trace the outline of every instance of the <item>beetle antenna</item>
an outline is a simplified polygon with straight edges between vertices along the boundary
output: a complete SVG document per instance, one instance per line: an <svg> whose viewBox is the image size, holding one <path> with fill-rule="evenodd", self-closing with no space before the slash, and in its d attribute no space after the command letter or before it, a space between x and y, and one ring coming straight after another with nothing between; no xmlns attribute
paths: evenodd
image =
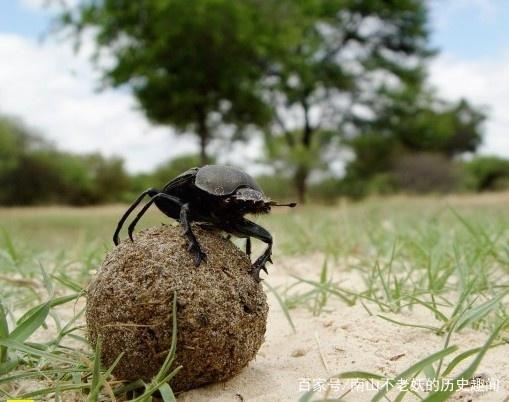
<svg viewBox="0 0 509 402"><path fill-rule="evenodd" d="M294 207L298 204L294 202L290 203L284 204L281 204L273 201L269 204L272 206L284 206L293 208Z"/></svg>

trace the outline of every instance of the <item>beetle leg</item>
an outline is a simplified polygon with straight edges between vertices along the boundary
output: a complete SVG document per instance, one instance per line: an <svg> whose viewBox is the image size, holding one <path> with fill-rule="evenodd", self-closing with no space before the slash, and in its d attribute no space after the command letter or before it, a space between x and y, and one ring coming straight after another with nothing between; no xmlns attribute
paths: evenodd
<svg viewBox="0 0 509 402"><path fill-rule="evenodd" d="M247 236L245 246L245 251L248 257L250 258L251 254L251 238Z"/></svg>
<svg viewBox="0 0 509 402"><path fill-rule="evenodd" d="M205 253L202 250L200 245L193 232L190 224L190 220L188 215L189 211L189 205L187 203L181 206L180 215L180 222L183 228L183 234L189 239L189 244L188 251L194 253L195 259L195 266L198 267L202 261L206 261L207 257Z"/></svg>
<svg viewBox="0 0 509 402"><path fill-rule="evenodd" d="M242 236L243 237L253 237L262 241L268 245L263 254L252 264L251 273L254 279L258 282L261 280L259 274L260 270L267 272L266 265L268 262L272 263L271 257L273 240L271 234L264 228L246 219L244 219L239 222L234 224L232 228L234 233Z"/></svg>
<svg viewBox="0 0 509 402"><path fill-rule="evenodd" d="M152 196L151 200L146 203L129 226L128 229L129 238L133 241L132 233L133 233L135 227L138 222L148 209L154 202L158 198L163 198L173 202L180 206L182 205L181 201L177 198L164 193L160 192Z"/></svg>
<svg viewBox="0 0 509 402"><path fill-rule="evenodd" d="M218 229L219 228L215 225L211 223L205 222L200 222L195 224L202 229L209 231L213 231Z"/></svg>
<svg viewBox="0 0 509 402"><path fill-rule="evenodd" d="M143 198L147 195L153 196L160 191L153 188L149 188L141 194L139 196L131 205L123 215L119 221L113 237L113 241L115 245L119 245L119 234L123 225L125 221L132 211L136 208Z"/></svg>

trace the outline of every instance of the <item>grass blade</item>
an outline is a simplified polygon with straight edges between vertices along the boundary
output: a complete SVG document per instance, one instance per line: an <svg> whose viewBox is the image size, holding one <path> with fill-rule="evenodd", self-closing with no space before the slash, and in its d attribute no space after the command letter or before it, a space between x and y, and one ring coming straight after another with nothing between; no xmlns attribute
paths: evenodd
<svg viewBox="0 0 509 402"><path fill-rule="evenodd" d="M5 248L9 257L16 266L19 261L19 254L18 254L11 237L6 229L2 227L1 230Z"/></svg>
<svg viewBox="0 0 509 402"><path fill-rule="evenodd" d="M423 359L402 372L393 379L389 383L386 389L381 390L373 397L372 402L376 402L382 399L394 386L399 380L403 379L407 379L412 377L421 371L427 366L440 359L456 351L459 348L456 346L450 346Z"/></svg>
<svg viewBox="0 0 509 402"><path fill-rule="evenodd" d="M426 325L404 323L387 317L382 315L376 315L379 317L385 320L401 326L411 327L425 329L431 330L435 332L440 332L440 328Z"/></svg>
<svg viewBox="0 0 509 402"><path fill-rule="evenodd" d="M177 340L177 294L175 291L172 306L172 336L170 349L161 368L151 382L146 388L145 392L140 396L130 402L140 402L149 401L152 394L166 384L171 389L167 383L178 373L182 366L179 366L169 373L168 373L175 359Z"/></svg>
<svg viewBox="0 0 509 402"><path fill-rule="evenodd" d="M99 391L105 382L111 375L111 374L125 353L123 352L119 354L113 363L103 375L101 374L100 369L101 366L100 361L100 345L99 347L99 351L96 350L96 354L94 358L99 360L94 360L94 377L97 373L96 382L94 386L93 386L88 400L92 402L96 401L99 395ZM111 393L111 387L110 390Z"/></svg>
<svg viewBox="0 0 509 402"><path fill-rule="evenodd" d="M352 371L348 372L345 372L338 375L337 378L347 379L351 379L380 380L384 380L385 378L384 376L373 373L361 371Z"/></svg>
<svg viewBox="0 0 509 402"><path fill-rule="evenodd" d="M0 300L0 339L5 339L8 337L9 333L8 325L7 320L6 313L3 305ZM0 364L2 364L6 362L8 357L8 351L7 347L3 346L0 346Z"/></svg>
<svg viewBox="0 0 509 402"><path fill-rule="evenodd" d="M94 363L92 372L92 376L91 391L87 399L87 402L96 402L97 400L101 384L101 377L100 372L101 366L100 362L101 350L101 345L102 341L100 337L98 337L97 340L94 355Z"/></svg>
<svg viewBox="0 0 509 402"><path fill-rule="evenodd" d="M176 402L176 399L174 394L171 388L168 383L165 383L158 388L160 392L164 402Z"/></svg>
<svg viewBox="0 0 509 402"><path fill-rule="evenodd" d="M30 314L24 317L24 319L21 323L17 325L15 329L10 333L8 338L9 340L21 343L30 337L37 329L43 325L50 311L50 307L49 302L42 304L31 310Z"/></svg>
<svg viewBox="0 0 509 402"><path fill-rule="evenodd" d="M51 277L64 286L76 292L82 293L84 290L83 286L69 278L69 277L63 274L60 275L51 275L53 276Z"/></svg>
<svg viewBox="0 0 509 402"><path fill-rule="evenodd" d="M474 375L477 369L492 343L498 335L501 330L507 325L509 321L504 321L495 329L483 346L472 363L459 375L453 380L453 389L451 390L439 391L435 392L426 398L423 402L442 402L448 400L451 395L455 393L458 389L458 382L465 379L470 380Z"/></svg>
<svg viewBox="0 0 509 402"><path fill-rule="evenodd" d="M277 300L286 318L294 333L297 333L296 328L292 320L288 309L284 302L276 290L270 285L265 281L262 283L273 293Z"/></svg>
<svg viewBox="0 0 509 402"><path fill-rule="evenodd" d="M50 353L9 339L0 339L0 345L5 346L11 349L16 350L23 352L27 354L45 358L50 361L70 364L75 366L76 361L69 358L65 357L60 354L56 353Z"/></svg>
<svg viewBox="0 0 509 402"><path fill-rule="evenodd" d="M465 313L463 317L459 319L456 328L458 331L464 328L471 323L476 321L482 318L488 314L493 310L498 307L500 300L508 294L509 292L505 292L500 294L492 299L476 307Z"/></svg>

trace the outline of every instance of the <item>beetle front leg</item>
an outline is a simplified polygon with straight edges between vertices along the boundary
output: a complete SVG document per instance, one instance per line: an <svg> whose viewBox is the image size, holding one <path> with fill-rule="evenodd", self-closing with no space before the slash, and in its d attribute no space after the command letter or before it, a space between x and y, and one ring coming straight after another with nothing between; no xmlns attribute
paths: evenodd
<svg viewBox="0 0 509 402"><path fill-rule="evenodd" d="M246 238L245 249L246 254L250 259L251 255L251 238L249 237Z"/></svg>
<svg viewBox="0 0 509 402"><path fill-rule="evenodd" d="M273 240L271 234L264 228L244 218L243 220L235 224L232 228L235 234L237 234L243 237L253 237L262 241L268 245L264 252L252 265L251 270L251 274L258 283L261 280L259 274L260 270L267 272L266 265L268 262L272 263L271 257Z"/></svg>
<svg viewBox="0 0 509 402"><path fill-rule="evenodd" d="M180 222L184 230L183 233L189 240L189 244L188 251L194 253L195 257L195 266L198 267L202 261L206 261L207 257L205 253L202 250L200 245L193 232L190 224L190 220L188 215L189 211L189 204L185 204L181 206L180 215Z"/></svg>

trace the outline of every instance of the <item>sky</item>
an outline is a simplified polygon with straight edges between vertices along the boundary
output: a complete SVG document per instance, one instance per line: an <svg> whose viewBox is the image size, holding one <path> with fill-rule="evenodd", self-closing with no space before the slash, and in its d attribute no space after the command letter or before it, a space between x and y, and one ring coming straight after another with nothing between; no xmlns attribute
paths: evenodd
<svg viewBox="0 0 509 402"><path fill-rule="evenodd" d="M60 149L78 152L90 152L99 151L106 155L119 155L125 159L128 170L132 172L147 171L169 158L182 153L197 152L197 142L192 135L177 135L165 127L155 127L147 121L128 91L109 90L98 91L98 77L89 60L92 49L89 41L85 41L82 52L75 54L70 43L57 40L54 36L45 37L51 18L51 10L43 7L45 0L0 0L0 112L17 116L56 144ZM485 126L485 141L480 152L509 157L509 135L506 131L509 125L509 15L509 0L428 0L430 4L430 27L432 31L432 45L441 52L430 64L430 81L440 96L452 101L464 96L474 104L485 107L490 117ZM249 148L255 158L256 143Z"/></svg>

